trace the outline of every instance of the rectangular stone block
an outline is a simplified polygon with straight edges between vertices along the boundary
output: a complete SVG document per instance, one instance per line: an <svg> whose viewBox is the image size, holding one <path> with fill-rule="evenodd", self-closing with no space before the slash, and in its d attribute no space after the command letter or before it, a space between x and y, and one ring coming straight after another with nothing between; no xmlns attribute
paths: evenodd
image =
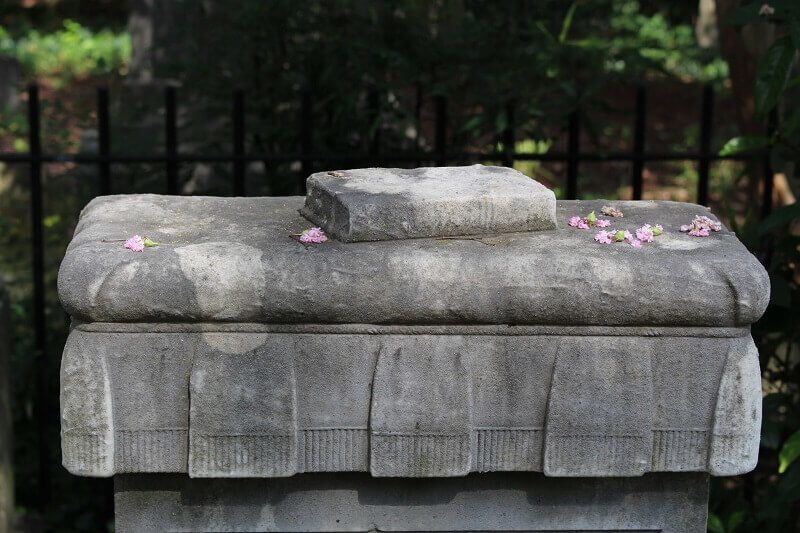
<svg viewBox="0 0 800 533"><path fill-rule="evenodd" d="M459 167L439 167L412 169L388 169L370 168L315 173L307 179L308 194L301 213L337 239L347 242L370 241L466 235L481 235L556 229L555 194L536 181L511 168L474 165Z"/></svg>
<svg viewBox="0 0 800 533"><path fill-rule="evenodd" d="M115 479L116 532L192 531L368 532L381 531L422 532L488 532L492 531L553 533L622 532L705 533L708 478L706 474L650 474L635 478L546 478L540 474L514 472L508 473L474 474L463 478L410 479L406 478L372 478L367 473L304 474L284 479L193 479L179 475L122 475Z"/></svg>

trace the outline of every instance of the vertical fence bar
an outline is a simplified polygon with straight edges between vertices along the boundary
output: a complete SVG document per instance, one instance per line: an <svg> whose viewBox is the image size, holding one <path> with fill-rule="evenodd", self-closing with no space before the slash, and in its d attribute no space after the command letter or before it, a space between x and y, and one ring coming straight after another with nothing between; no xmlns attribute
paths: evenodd
<svg viewBox="0 0 800 533"><path fill-rule="evenodd" d="M109 93L107 88L98 88L97 93L97 116L98 138L98 149L101 159L98 164L100 192L101 195L107 195L111 193L110 135L109 101Z"/></svg>
<svg viewBox="0 0 800 533"><path fill-rule="evenodd" d="M763 176L763 190L761 215L762 219L769 215L772 210L773 204L774 176L774 171L771 164L771 159L769 150L763 158L762 162ZM772 137L777 128L778 117L777 110L773 110L768 117L766 131L767 137Z"/></svg>
<svg viewBox="0 0 800 533"><path fill-rule="evenodd" d="M420 142L422 127L422 120L423 92L421 84L418 82L416 86L415 94L416 98L415 105L415 132L414 147L416 152L420 153ZM422 167L422 161L418 158L416 161L416 167Z"/></svg>
<svg viewBox="0 0 800 533"><path fill-rule="evenodd" d="M701 116L700 149L698 164L698 180L697 203L703 205L708 205L709 199L709 173L711 157L710 153L713 123L714 91L712 85L705 85L702 93Z"/></svg>
<svg viewBox="0 0 800 533"><path fill-rule="evenodd" d="M506 115L507 123L502 135L504 152L503 150L503 165L507 167L514 167L515 143L515 106L513 101L509 101L506 105Z"/></svg>
<svg viewBox="0 0 800 533"><path fill-rule="evenodd" d="M437 95L434 99L435 113L435 138L436 166L446 166L447 162L446 142L447 124L447 104L445 96L441 95Z"/></svg>
<svg viewBox="0 0 800 533"><path fill-rule="evenodd" d="M244 93L239 89L234 92L233 99L233 149L234 153L233 166L233 187L235 196L245 196L245 163L244 159L245 151L245 126Z"/></svg>
<svg viewBox="0 0 800 533"><path fill-rule="evenodd" d="M37 86L33 85L28 88L29 162L30 194L32 240L33 312L36 382L38 446L39 472L38 470L39 497L44 504L50 499L50 454L48 432L51 422L48 386L48 362L45 307L44 252L42 168L42 158L39 91Z"/></svg>
<svg viewBox="0 0 800 533"><path fill-rule="evenodd" d="M646 89L642 86L638 86L636 92L635 114L634 143L633 150L634 160L632 166L632 196L633 200L641 200L643 192L643 184L644 158L646 123Z"/></svg>
<svg viewBox="0 0 800 533"><path fill-rule="evenodd" d="M368 152L371 165L377 165L379 160L378 155L380 151L380 94L377 89L371 88L368 93L367 98L367 105L369 116L370 131L369 138Z"/></svg>
<svg viewBox="0 0 800 533"><path fill-rule="evenodd" d="M306 195L306 179L313 171L313 162L311 158L313 150L313 97L310 89L307 88L302 91L301 100L301 136L300 143L302 172L298 179L298 190L301 195Z"/></svg>
<svg viewBox="0 0 800 533"><path fill-rule="evenodd" d="M165 137L166 159L167 187L167 194L173 195L178 194L178 165L177 150L178 152L176 105L176 88L170 86L165 89Z"/></svg>
<svg viewBox="0 0 800 533"><path fill-rule="evenodd" d="M580 148L579 144L580 138L580 126L579 111L575 110L570 113L568 121L568 142L567 165L567 176L566 199L577 199L578 191L578 166L580 159Z"/></svg>

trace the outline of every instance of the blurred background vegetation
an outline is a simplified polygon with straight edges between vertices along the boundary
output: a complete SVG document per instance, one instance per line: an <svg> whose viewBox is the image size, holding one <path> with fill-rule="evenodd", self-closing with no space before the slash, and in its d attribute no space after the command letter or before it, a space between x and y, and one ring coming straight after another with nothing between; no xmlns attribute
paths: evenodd
<svg viewBox="0 0 800 533"><path fill-rule="evenodd" d="M386 153L434 147L434 96L448 97L447 146L452 152L503 149L498 140L512 119L519 152L564 151L568 113L581 109L581 150L604 153L631 149L634 90L639 83L648 86L647 151L695 151L699 145L700 86L711 83L717 92L712 147L726 152L769 149L776 176L772 215L760 220L762 162L717 161L711 167L711 205L769 268L773 286L772 305L753 331L760 348L765 391L762 447L758 469L744 477L713 479L709 530L720 533L800 530L800 373L798 339L800 320L797 182L800 130L800 79L796 67L800 36L800 9L797 0L749 1L731 0L553 0L496 2L488 0L305 0L171 0L6 0L0 4L0 152L24 152L28 150L24 86L36 82L41 88L44 151L48 153L96 152L95 88L108 85L112 96L112 152L130 154L161 153L163 144L163 87L178 86L180 150L191 153L230 153L230 97L236 87L247 95L247 150L262 153L290 153L298 150L301 92L312 95L313 145L317 153L367 152L376 132ZM111 482L71 477L60 468L57 420L51 425L53 494L42 495L37 484L35 393L28 168L23 164L0 163L0 273L11 294L16 501L20 527L26 530L97 531L112 527ZM59 357L69 325L54 290L57 268L82 206L98 192L96 168L62 162L47 164L44 176L49 385L56 392ZM644 198L694 201L698 172L694 162L647 163L644 173ZM582 163L579 180L579 197L631 198L628 163ZM248 194L294 194L301 163L263 161L247 166ZM232 194L230 165L181 164L181 192L188 194ZM112 167L113 192L164 192L167 184L162 166L128 163ZM564 163L517 162L514 166L563 194L565 177ZM766 117L776 109L778 132L764 137ZM507 116L507 102L515 103L515 117Z"/></svg>

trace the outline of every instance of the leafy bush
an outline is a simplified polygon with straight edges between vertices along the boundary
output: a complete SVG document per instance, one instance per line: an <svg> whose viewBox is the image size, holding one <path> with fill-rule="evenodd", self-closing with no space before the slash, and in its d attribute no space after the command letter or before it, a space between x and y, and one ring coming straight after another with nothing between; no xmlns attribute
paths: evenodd
<svg viewBox="0 0 800 533"><path fill-rule="evenodd" d="M767 395L764 399L761 447L758 468L753 472L734 481L716 480L713 486L709 530L715 533L742 533L749 531L764 533L800 530L800 381L800 337L797 330L800 313L800 237L798 233L800 217L800 202L779 209L757 224L753 215L742 228L735 228L749 248L761 258L769 273L772 288L770 304L764 316L752 329L759 346L761 368ZM776 0L767 5L760 1L747 3L732 14L730 24L774 24L777 37L758 67L755 82L755 106L758 116L764 121L771 113L780 125L771 137L738 137L730 140L721 151L725 154L768 150L773 168L796 180L800 172L800 108L791 104L797 97L790 92L800 83L800 76L792 77L800 47L800 4L793 0Z"/></svg>
<svg viewBox="0 0 800 533"><path fill-rule="evenodd" d="M123 73L130 59L131 53L130 36L126 33L116 33L108 29L95 32L72 20L64 20L63 29L50 33L41 33L36 30L30 30L23 36L17 39L12 38L7 29L0 26L0 53L14 57L19 61L27 78L49 81L55 88L59 88L74 79L78 79L115 72Z"/></svg>

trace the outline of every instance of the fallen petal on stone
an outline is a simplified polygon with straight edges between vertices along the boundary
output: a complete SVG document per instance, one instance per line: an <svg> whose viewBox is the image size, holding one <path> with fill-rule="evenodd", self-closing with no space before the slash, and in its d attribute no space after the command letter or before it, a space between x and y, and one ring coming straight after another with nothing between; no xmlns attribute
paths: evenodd
<svg viewBox="0 0 800 533"><path fill-rule="evenodd" d="M131 250L135 252L143 252L145 247L145 242L140 235L135 235L130 238L124 242L124 247Z"/></svg>

